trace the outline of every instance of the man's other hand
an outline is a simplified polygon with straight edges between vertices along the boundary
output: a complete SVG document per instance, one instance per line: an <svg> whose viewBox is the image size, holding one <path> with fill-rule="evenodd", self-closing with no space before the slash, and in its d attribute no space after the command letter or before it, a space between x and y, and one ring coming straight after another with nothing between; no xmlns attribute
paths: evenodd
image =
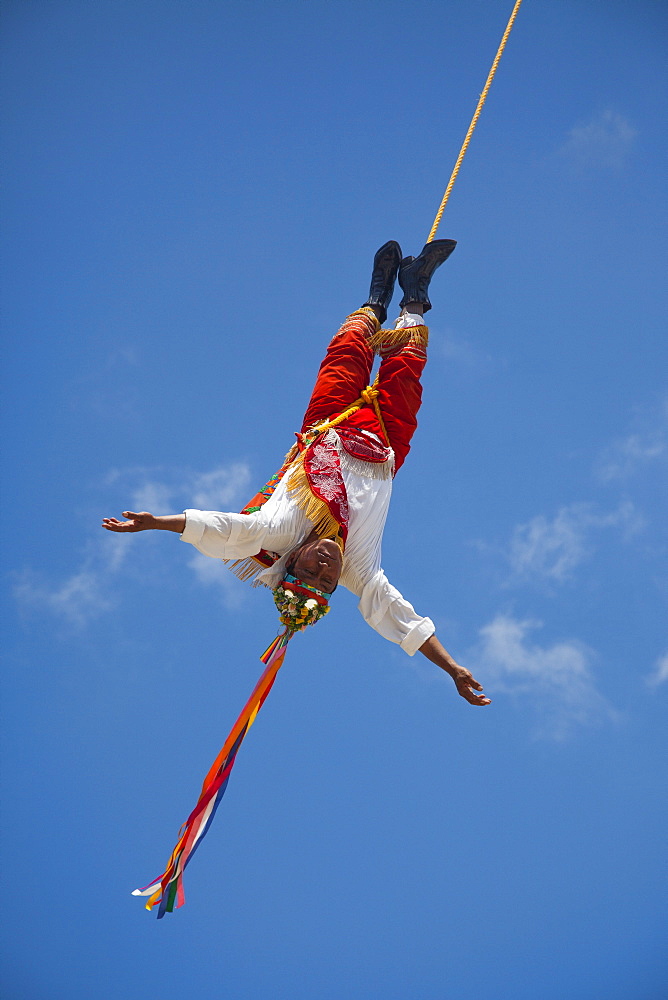
<svg viewBox="0 0 668 1000"><path fill-rule="evenodd" d="M420 652L451 676L457 688L458 693L468 702L473 705L480 706L491 704L491 700L482 693L482 686L472 675L470 671L457 663L444 648L434 633L420 648Z"/></svg>
<svg viewBox="0 0 668 1000"><path fill-rule="evenodd" d="M118 532L135 532L158 528L156 516L148 512L141 512L137 513L129 511L124 511L123 516L127 520L121 521L115 518L104 518L101 525L108 530Z"/></svg>
<svg viewBox="0 0 668 1000"><path fill-rule="evenodd" d="M483 690L482 685L474 679L470 671L456 664L456 668L450 672L459 694L472 705L486 705L491 703L491 700L483 694L479 693Z"/></svg>

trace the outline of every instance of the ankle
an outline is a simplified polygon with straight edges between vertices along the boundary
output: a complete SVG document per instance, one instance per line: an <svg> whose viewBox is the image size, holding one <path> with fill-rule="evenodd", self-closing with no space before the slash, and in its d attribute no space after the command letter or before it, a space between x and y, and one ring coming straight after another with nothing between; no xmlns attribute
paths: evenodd
<svg viewBox="0 0 668 1000"><path fill-rule="evenodd" d="M364 308L372 311L381 325L385 321L387 313L382 307L376 304L366 304L361 308Z"/></svg>
<svg viewBox="0 0 668 1000"><path fill-rule="evenodd" d="M424 312L424 304L415 302L408 302L402 308L402 315L410 313L411 314L423 316Z"/></svg>

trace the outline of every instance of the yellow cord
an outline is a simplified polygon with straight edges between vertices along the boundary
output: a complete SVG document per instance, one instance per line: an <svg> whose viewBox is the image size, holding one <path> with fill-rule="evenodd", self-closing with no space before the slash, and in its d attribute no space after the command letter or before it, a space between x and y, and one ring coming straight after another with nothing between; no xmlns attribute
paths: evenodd
<svg viewBox="0 0 668 1000"><path fill-rule="evenodd" d="M436 216L426 243L433 241L442 217L445 206L448 200L465 154L485 101L520 6L522 0L516 0L513 10L505 30L495 58L487 78L485 86L481 94L474 114L453 170L439 209Z"/></svg>
<svg viewBox="0 0 668 1000"><path fill-rule="evenodd" d="M351 416L356 412L364 405L372 405L374 409L387 444L389 445L389 440L385 426L377 399L379 392L377 388L378 380L377 376L373 386L369 386L362 391L361 396L344 411L338 415L330 419L325 421L313 428L314 433L320 434L329 429L335 427Z"/></svg>

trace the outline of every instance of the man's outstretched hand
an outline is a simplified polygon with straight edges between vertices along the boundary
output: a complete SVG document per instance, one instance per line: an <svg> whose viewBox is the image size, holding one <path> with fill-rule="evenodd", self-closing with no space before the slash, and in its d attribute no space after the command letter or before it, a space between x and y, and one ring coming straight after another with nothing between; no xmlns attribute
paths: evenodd
<svg viewBox="0 0 668 1000"><path fill-rule="evenodd" d="M479 706L491 704L491 700L482 693L482 685L476 681L471 672L457 663L444 648L436 636L432 635L420 648L420 652L451 676L457 688L458 693L468 702L473 705Z"/></svg>
<svg viewBox="0 0 668 1000"><path fill-rule="evenodd" d="M491 703L491 699L482 694L482 685L474 679L470 671L463 667L456 665L456 672L449 671L457 688L459 694L472 705L486 705Z"/></svg>
<svg viewBox="0 0 668 1000"><path fill-rule="evenodd" d="M137 512L125 511L122 516L127 520L121 521L115 518L103 518L102 525L105 529L116 532L137 532L147 530L166 530L183 533L185 525L185 514L156 516L148 512Z"/></svg>
<svg viewBox="0 0 668 1000"><path fill-rule="evenodd" d="M155 528L155 519L154 515L148 512L143 512L137 513L129 511L125 511L122 516L128 520L121 521L115 518L104 518L101 525L108 530L119 532L136 532Z"/></svg>

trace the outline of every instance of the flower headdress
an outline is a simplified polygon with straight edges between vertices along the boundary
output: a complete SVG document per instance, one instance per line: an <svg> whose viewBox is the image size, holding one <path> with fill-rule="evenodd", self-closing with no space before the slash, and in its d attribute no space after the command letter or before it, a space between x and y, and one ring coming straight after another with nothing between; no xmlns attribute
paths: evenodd
<svg viewBox="0 0 668 1000"><path fill-rule="evenodd" d="M304 583L292 575L288 573L283 580L273 591L274 601L280 613L280 622L293 633L314 624L330 611L329 601L330 595Z"/></svg>

